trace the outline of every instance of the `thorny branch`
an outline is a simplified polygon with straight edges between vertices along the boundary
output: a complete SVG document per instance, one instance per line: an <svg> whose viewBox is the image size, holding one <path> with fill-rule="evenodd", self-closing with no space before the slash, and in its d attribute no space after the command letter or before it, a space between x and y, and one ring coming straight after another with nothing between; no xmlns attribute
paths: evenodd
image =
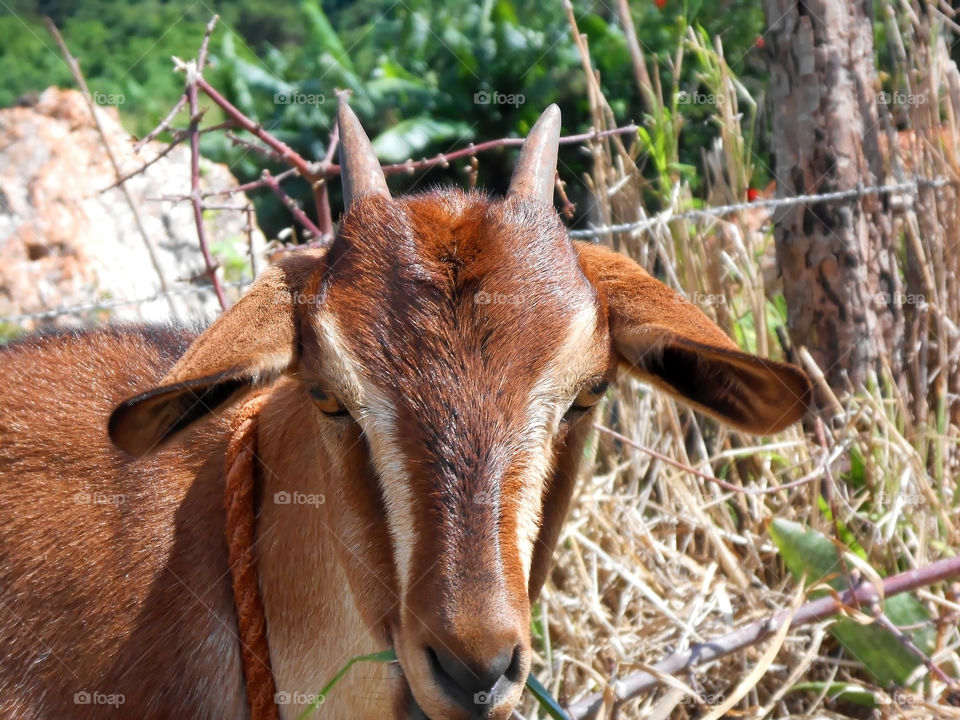
<svg viewBox="0 0 960 720"><path fill-rule="evenodd" d="M202 77L210 38L218 16L214 16L208 24L196 61L187 63L175 58L176 66L187 74L186 90L161 123L134 146L136 152L163 132L172 131L174 136L166 148L136 171L122 177L109 145L106 149L117 172L117 185L122 189L124 181L142 172L187 138L191 145L191 195L164 200L191 200L207 272L222 308L227 306L216 264L208 249L202 219L205 198L263 189L272 190L316 241L310 245L324 245L333 235L327 181L340 175L340 166L332 161L338 145L337 127L333 127L324 159L313 164L238 110ZM712 640L673 654L646 670L612 682L605 692L596 693L569 706L569 716L578 720L595 717L612 691L615 706L654 688L664 674L672 675L718 659L768 638L789 621L792 628L826 619L842 611L880 605L882 599L960 575L960 558L951 558L884 579L882 595L876 586L853 575L853 589L806 603L791 618L789 609ZM254 136L290 168L275 175L265 170L261 179L221 191L201 192L199 186L199 134L239 127ZM523 138L498 138L431 157L382 166L385 174L409 173L444 166L463 157L475 161L480 152L522 145ZM700 477L718 483L727 490L752 494L776 492L810 481L810 477L774 488L744 489L680 464L605 427L597 426L603 432ZM297 175L311 183L318 220L316 225L281 187L280 183ZM637 132L637 125L632 125L562 137L560 144L576 144ZM228 121L200 129L199 91L223 110ZM93 111L91 96L79 68L55 26L47 22ZM187 105L190 112L188 129L173 130L173 119ZM166 297L172 296L148 239L144 236ZM941 669L923 657L926 667L943 681L949 680ZM904 638L881 612L876 622ZM248 236L252 229L252 207L245 205ZM565 210L569 207L558 178L557 184Z"/></svg>
<svg viewBox="0 0 960 720"><path fill-rule="evenodd" d="M95 110L95 104L79 65L71 53L59 30L49 17L45 19L49 31L57 43L86 101L99 135L117 178L121 176L120 168ZM170 289L158 257L156 247L144 226L137 205L125 185L119 186L132 213L139 232L147 250L170 309L174 318L179 318L179 312L173 299L170 295Z"/></svg>
<svg viewBox="0 0 960 720"><path fill-rule="evenodd" d="M674 653L662 661L651 666L651 671L638 671L620 680L614 680L609 686L616 698L615 705L636 697L660 684L662 675L676 675L684 671L715 660L758 643L774 634L790 616L791 610L783 610L766 619L755 622L715 639L693 645L688 649ZM911 591L960 575L960 556L934 562L920 569L910 570L884 579L882 596L872 582L866 581L845 592L826 596L807 603L798 609L790 622L791 629L824 620L844 610L856 605L881 603L884 598ZM605 692L598 692L569 706L566 711L573 720L583 720L596 717L605 703Z"/></svg>
<svg viewBox="0 0 960 720"><path fill-rule="evenodd" d="M221 309L226 310L228 305L221 282L217 273L218 267L210 251L203 222L203 204L200 187L199 123L202 116L199 106L197 84L202 78L201 74L205 63L209 40L218 18L215 14L206 27L204 38L195 65L192 64L186 68L186 92L190 115L189 133L191 162L191 200L200 249L204 260L207 275L214 289Z"/></svg>
<svg viewBox="0 0 960 720"><path fill-rule="evenodd" d="M277 194L301 225L312 235L315 244L329 242L333 235L333 224L329 200L328 181L339 176L341 166L333 161L338 145L338 128L333 126L324 158L318 162L309 161L248 117L210 85L202 75L210 34L217 19L216 15L208 25L201 50L195 63L174 58L175 66L187 74L187 86L184 94L159 125L135 145L135 152L165 131L173 131L173 138L167 146L138 170L119 178L118 184L138 174L170 152L171 148L189 138L191 143L191 159L200 134L229 128L242 130L254 136L262 145L255 144L235 136L230 139L278 159L289 166L289 170L273 175L265 172L261 179L221 191L201 192L194 184L195 171L192 166L191 194L187 196L165 196L162 200L173 201L189 200L193 204L195 215L203 210L202 201L207 197L268 189ZM475 144L427 158L382 166L385 175L416 172L436 167L446 167L450 162L464 158L473 159L480 153L507 147L520 147L524 138L502 138ZM317 217L315 224L308 217L282 189L281 182L297 175L310 183ZM613 136L635 134L638 128L634 123L620 127L560 137L560 144L580 144ZM220 108L228 118L224 123L199 129L200 115L197 100L200 91ZM198 224L198 230L208 274L214 282L216 265L206 249L205 235ZM190 110L189 128L177 130L172 125L175 116L186 104ZM574 211L564 191L562 182L558 178L557 185L564 211L568 215Z"/></svg>

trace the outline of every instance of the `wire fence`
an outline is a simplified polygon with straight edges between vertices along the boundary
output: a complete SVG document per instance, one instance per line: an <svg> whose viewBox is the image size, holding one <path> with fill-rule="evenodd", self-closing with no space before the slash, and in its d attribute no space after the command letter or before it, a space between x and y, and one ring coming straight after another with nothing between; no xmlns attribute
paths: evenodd
<svg viewBox="0 0 960 720"><path fill-rule="evenodd" d="M960 180L947 178L919 178L895 184L864 186L833 192L801 195L779 198L770 198L674 212L671 207L651 217L632 222L570 230L568 234L573 238L596 238L613 233L641 233L677 220L721 219L737 213L754 209L774 210L815 203L834 202L899 193L915 193L924 188L934 189L960 184ZM90 312L103 311L134 305L142 305L171 297L198 294L214 294L211 286L195 286L167 291L136 299L102 301L55 308L24 314L0 316L0 322L16 325L29 321L49 320L64 316L80 316ZM224 283L223 288L246 288L253 282L248 280L234 283Z"/></svg>
<svg viewBox="0 0 960 720"><path fill-rule="evenodd" d="M180 288L154 294L150 296L135 299L119 300L111 300L60 307L24 314L0 316L0 322L14 324L35 320L47 320L63 316L77 316L92 312L107 310L133 305L141 305L173 297L177 297L202 294L215 295L213 286L193 286L195 287ZM249 287L253 280L231 283L224 283L222 287L231 289Z"/></svg>
<svg viewBox="0 0 960 720"><path fill-rule="evenodd" d="M927 179L923 178L915 178L914 180L893 184L870 186L861 186L851 189L826 193L801 195L779 198L771 198L675 212L671 209L665 210L652 217L628 223L592 227L585 229L568 231L570 236L576 238L591 238L610 233L637 232L645 231L675 220L719 219L735 213L758 208L773 210L807 204L857 199L872 195L887 195L895 193L917 192L921 188L938 188L950 185L960 184L960 180L944 178Z"/></svg>

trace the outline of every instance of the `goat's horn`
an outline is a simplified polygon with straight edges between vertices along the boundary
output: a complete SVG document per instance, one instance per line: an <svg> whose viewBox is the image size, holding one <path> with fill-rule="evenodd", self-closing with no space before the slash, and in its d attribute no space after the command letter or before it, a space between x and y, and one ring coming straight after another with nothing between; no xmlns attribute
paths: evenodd
<svg viewBox="0 0 960 720"><path fill-rule="evenodd" d="M389 197L389 192L382 169L370 142L357 117L347 103L345 95L341 95L338 110L339 140L339 150L341 170L341 177L345 208L348 209L354 200L362 195L373 194Z"/></svg>
<svg viewBox="0 0 960 720"><path fill-rule="evenodd" d="M556 104L551 104L542 114L529 133L523 144L515 167L507 194L509 196L518 196L552 205L560 131L560 110Z"/></svg>

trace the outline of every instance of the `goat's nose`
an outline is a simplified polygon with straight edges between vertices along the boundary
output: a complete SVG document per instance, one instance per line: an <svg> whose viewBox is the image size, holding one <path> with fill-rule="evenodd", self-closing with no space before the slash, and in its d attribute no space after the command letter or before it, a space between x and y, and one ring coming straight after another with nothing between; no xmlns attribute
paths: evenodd
<svg viewBox="0 0 960 720"><path fill-rule="evenodd" d="M484 706L494 704L516 684L522 682L523 662L523 651L520 643L511 643L492 656L485 658L474 658L458 657L442 648L427 647L431 670L436 681L447 695L459 705L479 715L484 715Z"/></svg>

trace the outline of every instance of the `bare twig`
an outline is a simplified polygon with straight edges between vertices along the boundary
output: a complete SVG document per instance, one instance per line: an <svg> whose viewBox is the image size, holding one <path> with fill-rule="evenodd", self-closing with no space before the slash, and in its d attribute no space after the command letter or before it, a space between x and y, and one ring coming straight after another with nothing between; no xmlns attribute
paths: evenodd
<svg viewBox="0 0 960 720"><path fill-rule="evenodd" d="M651 667L652 672L640 671L612 683L611 687L619 703L638 696L661 683L657 675L674 675L754 645L776 632L793 612L785 609L766 619L757 621L737 630L704 643L698 643L686 650L677 652ZM827 619L853 603L866 604L878 602L882 599L873 583L865 581L855 588L836 595L829 595L805 604L796 611L789 626L793 628ZM960 556L935 562L922 568L908 571L886 578L883 582L883 597L889 597L942 581L960 575ZM578 720L594 717L603 704L605 694L601 691L579 701L567 708L569 715Z"/></svg>
<svg viewBox="0 0 960 720"><path fill-rule="evenodd" d="M690 466L643 445L599 423L595 423L594 428L622 442L655 458L660 461L718 485L722 488L731 492L749 495L757 495L772 494L807 484L813 480L814 476L808 476L801 479L767 488L747 488L729 483L713 475L706 474Z"/></svg>
<svg viewBox="0 0 960 720"><path fill-rule="evenodd" d="M250 261L252 278L256 279L259 273L259 269L257 259L257 255L255 250L253 229L254 227L254 207L252 202L248 202L244 208L246 223L244 228L247 238L248 250L250 257Z"/></svg>
<svg viewBox="0 0 960 720"><path fill-rule="evenodd" d="M318 220L318 226L324 235L333 236L333 226L329 195L328 180L324 177L314 182L314 195L316 203L316 209ZM328 167L332 164L332 160L339 144L339 126L335 124L331 133L326 153L321 163L320 168L321 173L325 175Z"/></svg>
<svg viewBox="0 0 960 720"><path fill-rule="evenodd" d="M110 185L104 188L100 192L102 193L114 188L134 177L144 172L151 166L167 155L184 140L188 139L190 134L188 130L178 130L171 141L154 157L135 170L123 176ZM233 125L232 121L228 121L223 123L198 130L199 134L205 134L227 128Z"/></svg>
<svg viewBox="0 0 960 720"><path fill-rule="evenodd" d="M278 160L282 161L284 159L274 149L240 137L234 133L227 131L226 138L230 141L233 146L247 149L263 156L271 160Z"/></svg>
<svg viewBox="0 0 960 720"><path fill-rule="evenodd" d="M467 157L472 157L478 153L505 147L518 147L523 144L524 138L501 138L476 144L472 143L467 147L448 153L439 154L431 158L426 158L416 161L409 160L405 162L381 166L385 174L410 173L420 170L447 165L451 161ZM560 145L577 144L610 136L636 134L639 126L632 124L603 131L594 131L561 137L559 141ZM331 165L327 172L328 176L334 176L339 174L340 170L339 165Z"/></svg>
<svg viewBox="0 0 960 720"><path fill-rule="evenodd" d="M173 119L179 112L187 102L187 96L185 92L178 100L167 116L163 119L159 125L152 130L135 144L133 148L133 153L138 153L146 144L150 142L163 132L170 129Z"/></svg>
<svg viewBox="0 0 960 720"><path fill-rule="evenodd" d="M261 189L269 189L270 185L266 180L261 179L229 188L220 190L203 192L203 197L206 198L222 195L231 195L240 192L244 193ZM296 168L290 168L272 177L277 182L281 182L287 179L298 175ZM182 201L190 199L185 196L162 196L161 200L178 201Z"/></svg>
<svg viewBox="0 0 960 720"><path fill-rule="evenodd" d="M565 188L566 183L560 178L558 171L555 178L555 189L561 200L561 212L568 220L572 220L576 210L576 206L570 201Z"/></svg>
<svg viewBox="0 0 960 720"><path fill-rule="evenodd" d="M206 65L207 56L209 44L214 28L219 19L219 15L215 13L206 26L200 49L197 58L197 71L202 74L203 70Z"/></svg>
<svg viewBox="0 0 960 720"><path fill-rule="evenodd" d="M889 620L885 613L877 606L875 616L875 623L897 638L906 649L934 675L942 682L949 686L955 682L915 644L911 638Z"/></svg>
<svg viewBox="0 0 960 720"><path fill-rule="evenodd" d="M268 187L272 190L288 209L297 221L314 235L314 240L323 246L332 239L332 233L325 233L318 228L309 218L290 196L282 189L276 179L267 170L263 170L263 177Z"/></svg>
<svg viewBox="0 0 960 720"><path fill-rule="evenodd" d="M143 138L136 143L133 148L133 153L138 153L140 149L155 138L161 133L170 129L173 119L188 101L188 95L186 89L171 110L158 126L153 129ZM206 27L204 36L198 56L198 65L201 69L205 65L209 42L213 29L219 17L215 14Z"/></svg>
<svg viewBox="0 0 960 720"><path fill-rule="evenodd" d="M201 253L203 257L207 275L213 287L222 310L229 308L217 271L218 267L210 251L203 222L203 202L200 188L199 147L199 123L200 117L197 88L197 83L200 78L199 72L204 58L200 57L197 65L191 64L187 71L187 93L190 111L190 124L189 129L191 161L191 201ZM208 27L208 33L217 19L215 15Z"/></svg>
<svg viewBox="0 0 960 720"><path fill-rule="evenodd" d="M49 17L44 19L48 28L58 45L75 79L83 94L115 174L118 179L121 175L120 168L95 109L93 99L78 63L71 53L65 41L53 21ZM132 213L139 232L147 250L173 317L179 320L180 314L170 292L170 285L167 281L159 260L156 247L145 228L137 206L125 185L121 185L120 189Z"/></svg>
<svg viewBox="0 0 960 720"><path fill-rule="evenodd" d="M656 97L643 53L639 43L627 0L617 0L618 11L624 31L633 66L636 83L642 95L647 108L652 110L656 105Z"/></svg>
<svg viewBox="0 0 960 720"><path fill-rule="evenodd" d="M316 178L316 173L311 164L290 147L270 134L258 123L252 121L208 83L202 76L197 75L195 81L197 89L203 92L243 129L257 137L277 153L283 161L295 168L301 176L311 181ZM186 70L189 65L176 58L179 68Z"/></svg>

